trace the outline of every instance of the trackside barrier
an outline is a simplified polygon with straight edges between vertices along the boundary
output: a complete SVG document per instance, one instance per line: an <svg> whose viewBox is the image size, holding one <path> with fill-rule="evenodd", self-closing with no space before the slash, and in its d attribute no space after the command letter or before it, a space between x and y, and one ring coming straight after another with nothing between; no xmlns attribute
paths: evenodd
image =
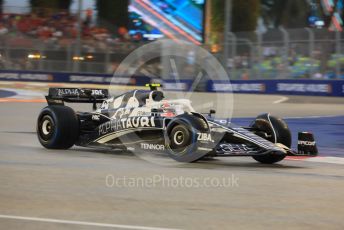
<svg viewBox="0 0 344 230"><path fill-rule="evenodd" d="M172 80L164 80L163 83L163 88L164 90L173 91L190 91L193 81L191 80L180 80L178 81L174 79Z"/></svg>
<svg viewBox="0 0 344 230"><path fill-rule="evenodd" d="M207 92L228 92L241 93L264 94L296 95L324 96L338 96L336 97L344 96L344 80L251 80L247 81L241 80L234 81L208 81L207 86Z"/></svg>
<svg viewBox="0 0 344 230"><path fill-rule="evenodd" d="M123 77L119 76L113 77L113 75L107 74L99 74L77 73L55 72L26 71L4 70L0 70L0 81L12 81L35 82L44 82L67 83L104 84L110 84L111 82L118 85L143 86L151 82L161 82L160 80L156 80L146 76L141 76ZM163 85L165 90L184 91L189 91L193 81L191 80L182 80L178 81L174 80L164 80Z"/></svg>
<svg viewBox="0 0 344 230"><path fill-rule="evenodd" d="M113 75L107 74L95 74L75 73L53 72L22 71L0 70L0 80L5 81L24 81L31 82L49 82L72 83L76 83L99 84L109 84L111 82L118 85L143 86L151 81L150 77L142 76L122 77L118 76L113 78Z"/></svg>
<svg viewBox="0 0 344 230"><path fill-rule="evenodd" d="M297 95L328 96L344 96L344 80L247 80L219 81L208 80L205 89L208 92L219 92L226 93L230 92L237 93L264 94ZM105 74L66 73L27 71L0 70L0 81L48 82L100 84L109 84L111 82L118 85L141 86L156 80L150 78L146 76L140 76L124 77L118 76L113 78L113 75ZM162 81L165 90L182 91L189 91L192 87L193 80L179 80L171 79Z"/></svg>

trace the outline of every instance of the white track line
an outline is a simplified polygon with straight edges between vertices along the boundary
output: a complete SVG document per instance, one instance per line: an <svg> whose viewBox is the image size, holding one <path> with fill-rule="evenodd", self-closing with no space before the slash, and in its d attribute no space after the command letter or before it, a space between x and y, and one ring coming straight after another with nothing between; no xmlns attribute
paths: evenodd
<svg viewBox="0 0 344 230"><path fill-rule="evenodd" d="M287 97L281 97L281 98L273 102L273 104L277 104L282 103L290 99Z"/></svg>
<svg viewBox="0 0 344 230"><path fill-rule="evenodd" d="M313 162L320 163L338 164L344 164L344 158L340 157L321 157L323 156L317 157L302 157L290 156L292 157L287 157L286 160L299 161Z"/></svg>
<svg viewBox="0 0 344 230"><path fill-rule="evenodd" d="M177 230L175 229L168 228L150 227L143 226L127 225L113 224L101 223L91 222L77 221L58 219L45 218L29 217L22 216L4 215L0 215L0 218L5 219L13 219L20 220L33 221L51 223L65 224L78 225L91 226L109 228L131 229L134 230Z"/></svg>
<svg viewBox="0 0 344 230"><path fill-rule="evenodd" d="M286 119L307 119L312 118L310 119L315 118L332 118L341 117L344 115L321 115L317 116L306 116L300 117L302 116L298 117L283 117Z"/></svg>
<svg viewBox="0 0 344 230"><path fill-rule="evenodd" d="M340 157L317 157L313 158L310 158L306 159L306 161L311 162L323 163L340 164L344 164L344 158Z"/></svg>
<svg viewBox="0 0 344 230"><path fill-rule="evenodd" d="M36 92L32 90L18 89L7 88L3 88L4 90L12 92L16 94L16 95L7 98L16 98L25 99L40 98L44 98L44 94L39 92Z"/></svg>

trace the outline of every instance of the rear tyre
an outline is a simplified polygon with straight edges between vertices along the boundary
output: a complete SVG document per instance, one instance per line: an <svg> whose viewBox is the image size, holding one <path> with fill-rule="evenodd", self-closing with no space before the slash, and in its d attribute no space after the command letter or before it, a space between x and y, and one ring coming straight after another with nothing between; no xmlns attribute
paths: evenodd
<svg viewBox="0 0 344 230"><path fill-rule="evenodd" d="M256 134L274 143L280 143L290 148L291 146L291 133L285 121L280 118L268 115L263 117L259 117L255 120L251 126L256 129L259 130ZM265 155L253 156L254 159L259 162L265 164L271 164L276 163L283 160L287 156L284 154L271 153Z"/></svg>
<svg viewBox="0 0 344 230"><path fill-rule="evenodd" d="M56 105L48 106L43 109L39 115L37 122L37 132L38 138L40 142L45 148L52 149L67 149L73 146L78 138L79 134L79 122L77 116L72 108L66 106Z"/></svg>

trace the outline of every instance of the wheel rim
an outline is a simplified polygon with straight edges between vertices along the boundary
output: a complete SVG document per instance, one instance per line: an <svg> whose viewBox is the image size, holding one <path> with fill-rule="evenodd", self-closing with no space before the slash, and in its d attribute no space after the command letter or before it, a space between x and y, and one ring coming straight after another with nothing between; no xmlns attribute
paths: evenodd
<svg viewBox="0 0 344 230"><path fill-rule="evenodd" d="M175 128L172 129L172 133L169 135L170 143L169 147L173 154L176 155L182 155L186 153L190 145L189 141L190 137L188 137L188 129L185 127L179 127L177 130L173 131Z"/></svg>
<svg viewBox="0 0 344 230"><path fill-rule="evenodd" d="M181 131L177 131L174 135L173 139L176 145L182 145L184 141L184 133Z"/></svg>
<svg viewBox="0 0 344 230"><path fill-rule="evenodd" d="M39 133L42 139L46 141L47 141L51 138L53 134L55 129L55 125L53 120L51 116L47 115L45 115L42 119L39 125Z"/></svg>
<svg viewBox="0 0 344 230"><path fill-rule="evenodd" d="M42 126L42 131L44 135L49 135L51 131L52 125L50 121L50 120L47 119L43 121Z"/></svg>

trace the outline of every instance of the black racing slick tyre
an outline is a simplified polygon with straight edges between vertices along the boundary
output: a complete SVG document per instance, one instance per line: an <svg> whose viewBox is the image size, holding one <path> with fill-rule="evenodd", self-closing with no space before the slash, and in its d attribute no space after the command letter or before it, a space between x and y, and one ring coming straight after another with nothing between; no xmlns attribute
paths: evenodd
<svg viewBox="0 0 344 230"><path fill-rule="evenodd" d="M289 128L285 121L280 118L266 114L266 115L258 117L251 125L254 129L259 130L256 134L274 143L280 143L284 145L289 148L291 147L291 133ZM259 162L265 164L271 164L276 163L283 160L287 156L284 154L269 153L265 155L253 156L254 159Z"/></svg>
<svg viewBox="0 0 344 230"><path fill-rule="evenodd" d="M72 108L66 106L56 105L51 105L53 106L48 106L42 109L37 121L37 133L39 141L45 148L52 149L67 149L73 146L78 139L79 131L79 122L76 114Z"/></svg>

